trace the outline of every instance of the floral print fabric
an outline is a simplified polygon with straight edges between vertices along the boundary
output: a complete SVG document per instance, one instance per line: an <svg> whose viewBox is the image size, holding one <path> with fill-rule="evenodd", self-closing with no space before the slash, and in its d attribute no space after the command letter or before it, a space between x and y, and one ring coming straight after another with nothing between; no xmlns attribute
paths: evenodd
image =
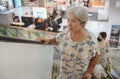
<svg viewBox="0 0 120 79"><path fill-rule="evenodd" d="M96 38L91 34L89 34L88 38L81 43L73 41L70 36L70 32L61 32L63 33L59 33L56 37L56 40L61 50L60 70L60 75L58 79L82 79L83 76L86 71L89 64L89 62L92 56L93 57L95 55L96 49L96 41L95 43Z"/></svg>

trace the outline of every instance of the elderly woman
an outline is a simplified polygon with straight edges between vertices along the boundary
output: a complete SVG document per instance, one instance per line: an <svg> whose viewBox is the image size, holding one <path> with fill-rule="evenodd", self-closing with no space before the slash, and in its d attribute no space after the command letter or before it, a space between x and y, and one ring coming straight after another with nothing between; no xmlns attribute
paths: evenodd
<svg viewBox="0 0 120 79"><path fill-rule="evenodd" d="M75 6L68 9L70 10L67 11L68 25L68 30L66 31L64 31L58 34L55 38L51 39L44 39L40 38L37 40L43 40L44 42L44 44L54 44L58 45L61 51L60 70L60 74L58 79L91 79L91 77L92 69L94 68L96 60L97 56L95 56L96 51L96 38L89 32L84 28L88 20L88 13L86 9L87 8ZM93 59L91 58L94 57Z"/></svg>

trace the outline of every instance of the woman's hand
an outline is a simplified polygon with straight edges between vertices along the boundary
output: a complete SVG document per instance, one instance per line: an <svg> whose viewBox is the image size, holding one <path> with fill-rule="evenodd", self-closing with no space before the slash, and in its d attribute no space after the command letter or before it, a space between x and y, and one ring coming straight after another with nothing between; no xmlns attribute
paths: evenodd
<svg viewBox="0 0 120 79"><path fill-rule="evenodd" d="M57 45L57 43L55 39L55 38L50 39L42 38L37 38L36 40L40 41L44 44L42 45L48 45L49 44L53 45Z"/></svg>
<svg viewBox="0 0 120 79"><path fill-rule="evenodd" d="M42 43L44 44L42 45L46 45L50 44L50 40L49 39L41 38L37 38L36 40L41 42Z"/></svg>
<svg viewBox="0 0 120 79"><path fill-rule="evenodd" d="M92 75L88 73L86 73L83 78L84 79L91 79Z"/></svg>

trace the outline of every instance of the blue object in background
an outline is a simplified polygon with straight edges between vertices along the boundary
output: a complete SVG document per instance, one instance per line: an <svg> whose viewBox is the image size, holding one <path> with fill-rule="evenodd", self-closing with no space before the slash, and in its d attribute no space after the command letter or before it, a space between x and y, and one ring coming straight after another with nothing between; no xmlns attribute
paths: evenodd
<svg viewBox="0 0 120 79"><path fill-rule="evenodd" d="M21 7L22 5L22 1L20 0L14 0L14 7Z"/></svg>

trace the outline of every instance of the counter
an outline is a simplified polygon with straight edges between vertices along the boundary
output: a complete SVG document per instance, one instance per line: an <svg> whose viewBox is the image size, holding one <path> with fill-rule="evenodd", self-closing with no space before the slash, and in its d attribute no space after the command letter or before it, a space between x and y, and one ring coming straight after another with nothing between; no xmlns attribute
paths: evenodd
<svg viewBox="0 0 120 79"><path fill-rule="evenodd" d="M0 26L0 72L0 79L53 79L53 73L56 71L53 71L54 61L54 57L55 51L58 52L58 50L56 50L55 46L51 45L47 45L43 46L42 43L42 42L34 40L39 37L41 37L50 38L56 35L56 33L54 33L42 31L33 30L27 29L20 27L10 27ZM56 64L55 65L56 67Z"/></svg>

